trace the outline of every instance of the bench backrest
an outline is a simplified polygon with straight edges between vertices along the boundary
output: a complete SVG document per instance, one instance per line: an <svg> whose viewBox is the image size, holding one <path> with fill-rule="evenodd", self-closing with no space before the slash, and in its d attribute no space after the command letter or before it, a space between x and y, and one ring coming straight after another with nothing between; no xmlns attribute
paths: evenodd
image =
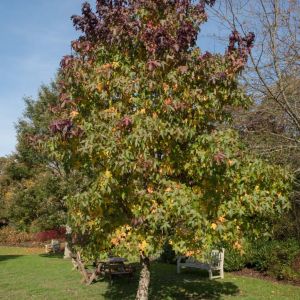
<svg viewBox="0 0 300 300"><path fill-rule="evenodd" d="M218 268L223 268L224 262L224 250L222 247L222 250L212 250L207 262L208 263L212 266ZM198 263L200 262L193 257L191 256L187 258L186 263L192 264L194 263Z"/></svg>
<svg viewBox="0 0 300 300"><path fill-rule="evenodd" d="M198 263L198 262L194 257L190 256L186 259L186 263L191 263L189 264Z"/></svg>
<svg viewBox="0 0 300 300"><path fill-rule="evenodd" d="M220 250L222 251L218 250L212 250L210 260L210 265L214 267L223 268L224 262L224 249Z"/></svg>

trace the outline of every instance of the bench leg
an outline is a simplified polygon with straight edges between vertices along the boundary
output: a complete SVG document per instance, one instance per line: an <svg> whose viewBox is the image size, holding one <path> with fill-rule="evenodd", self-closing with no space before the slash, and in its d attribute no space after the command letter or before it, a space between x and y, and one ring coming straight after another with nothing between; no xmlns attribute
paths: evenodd
<svg viewBox="0 0 300 300"><path fill-rule="evenodd" d="M212 270L208 270L209 274L209 279L212 280L213 279L213 275Z"/></svg>
<svg viewBox="0 0 300 300"><path fill-rule="evenodd" d="M181 270L181 267L179 262L177 265L177 274L180 274Z"/></svg>
<svg viewBox="0 0 300 300"><path fill-rule="evenodd" d="M208 270L209 274L209 278L210 280L212 279L219 278L223 279L224 277L224 270L222 269L218 270L215 270L215 272L219 272L219 275L215 275L214 277L213 272L212 270Z"/></svg>

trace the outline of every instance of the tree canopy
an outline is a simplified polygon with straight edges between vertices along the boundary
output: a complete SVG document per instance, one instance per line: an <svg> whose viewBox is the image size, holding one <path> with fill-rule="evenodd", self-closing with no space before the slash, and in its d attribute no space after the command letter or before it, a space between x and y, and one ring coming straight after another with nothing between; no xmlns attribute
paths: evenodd
<svg viewBox="0 0 300 300"><path fill-rule="evenodd" d="M53 151L53 156L63 164L68 174L80 174L81 179L75 191L67 196L67 202L70 224L77 237L77 245L88 258L111 252L124 255L139 254L144 258L160 249L166 240L170 241L176 251L198 257L211 247L228 243L241 250L244 236L253 237L269 231L269 221L288 207L289 176L285 170L270 165L249 155L239 140L237 133L226 127L231 118L230 112L233 107L247 107L250 101L238 84L238 78L245 65L254 41L254 34L250 33L243 38L236 30L231 34L228 48L225 54L202 53L196 45L197 36L201 25L208 19L204 8L208 5L213 5L215 1L164 0L102 1L98 0L95 13L87 2L83 5L82 16L72 16L75 27L83 32L82 36L72 43L74 54L63 58L58 81L60 104L52 108L55 120L51 125L52 138L47 141L47 147Z"/></svg>

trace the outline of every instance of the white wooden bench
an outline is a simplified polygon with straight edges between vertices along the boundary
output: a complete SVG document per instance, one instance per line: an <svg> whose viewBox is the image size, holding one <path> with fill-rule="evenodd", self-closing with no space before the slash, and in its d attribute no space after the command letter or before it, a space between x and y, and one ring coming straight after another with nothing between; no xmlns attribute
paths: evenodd
<svg viewBox="0 0 300 300"><path fill-rule="evenodd" d="M220 250L222 251L216 250L212 250L210 257L207 262L200 262L195 259L196 258L191 257L179 256L177 259L177 273L179 274L182 268L196 268L206 270L209 272L209 279L222 278L223 280L224 276L224 249ZM182 261L185 259L184 263ZM218 274L213 274L216 273Z"/></svg>

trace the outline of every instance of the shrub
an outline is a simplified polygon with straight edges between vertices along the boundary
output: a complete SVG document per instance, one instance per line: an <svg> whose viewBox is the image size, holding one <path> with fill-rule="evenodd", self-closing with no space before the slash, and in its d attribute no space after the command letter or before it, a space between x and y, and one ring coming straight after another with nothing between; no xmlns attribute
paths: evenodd
<svg viewBox="0 0 300 300"><path fill-rule="evenodd" d="M237 271L242 269L246 266L247 262L248 256L247 254L242 254L238 251L233 249L227 249L225 250L224 263L224 270L228 272Z"/></svg>
<svg viewBox="0 0 300 300"><path fill-rule="evenodd" d="M35 235L35 240L42 242L51 240L52 239L64 239L65 237L65 232L66 232L64 227L62 227L60 228L51 230L40 232Z"/></svg>
<svg viewBox="0 0 300 300"><path fill-rule="evenodd" d="M296 257L300 255L300 246L298 241L294 239L289 239L285 240L262 240L251 243L245 248L245 254L241 255L238 251L231 249L227 249L225 253L224 267L225 271L237 271L247 267L252 268L258 271L264 272L280 280L294 280L299 279L300 274L295 271L292 267Z"/></svg>
<svg viewBox="0 0 300 300"><path fill-rule="evenodd" d="M40 232L36 234L32 233L28 233L23 231L18 231L14 228L9 226L0 229L0 242L5 245L18 245L24 243L33 242L31 243L38 242L43 242L48 241L52 239L60 239L60 240L65 238L65 228L63 227L56 229Z"/></svg>
<svg viewBox="0 0 300 300"><path fill-rule="evenodd" d="M163 252L161 253L160 260L165 263L175 264L176 262L176 255L174 250L173 249L172 245L168 244L170 243L165 243L163 247Z"/></svg>
<svg viewBox="0 0 300 300"><path fill-rule="evenodd" d="M249 260L248 265L260 271L265 271L266 273L275 277L278 279L284 279L293 280L299 275L293 271L292 266L293 263L300 251L300 246L298 241L293 239L282 241L275 240L271 241L261 241L254 244L249 255L250 259Z"/></svg>
<svg viewBox="0 0 300 300"><path fill-rule="evenodd" d="M254 268L255 270L262 271L266 271L268 268L269 263L268 260L272 246L272 241L260 241L254 243L249 247L248 252L248 259L246 263L247 267Z"/></svg>
<svg viewBox="0 0 300 300"><path fill-rule="evenodd" d="M11 245L17 245L23 243L32 241L34 239L34 235L30 233L24 232L20 232L15 229L11 227L7 226L8 227L1 228L0 231L0 240L2 244Z"/></svg>

